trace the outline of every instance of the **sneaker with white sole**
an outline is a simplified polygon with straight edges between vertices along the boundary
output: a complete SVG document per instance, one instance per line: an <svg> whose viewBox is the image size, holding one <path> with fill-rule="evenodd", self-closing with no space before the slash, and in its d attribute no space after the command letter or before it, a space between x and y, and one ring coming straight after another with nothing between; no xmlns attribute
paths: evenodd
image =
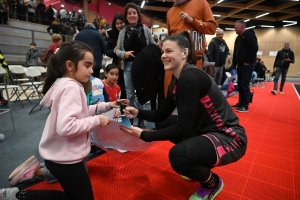
<svg viewBox="0 0 300 200"><path fill-rule="evenodd" d="M4 188L0 189L0 200L19 200L16 197L16 195L19 191L20 190L16 187L12 187L14 188Z"/></svg>
<svg viewBox="0 0 300 200"><path fill-rule="evenodd" d="M249 112L249 109L248 108L244 106L241 106L235 110L238 112Z"/></svg>
<svg viewBox="0 0 300 200"><path fill-rule="evenodd" d="M277 94L276 90L272 90L271 93L275 95Z"/></svg>
<svg viewBox="0 0 300 200"><path fill-rule="evenodd" d="M20 182L22 182L26 180L30 180L35 178L35 176L34 176L36 171L41 168L41 166L37 159L33 159L33 160L27 163L21 168L17 171L16 172L12 179L10 183L11 185L15 185Z"/></svg>
<svg viewBox="0 0 300 200"><path fill-rule="evenodd" d="M280 94L283 95L285 93L282 91L280 91Z"/></svg>
<svg viewBox="0 0 300 200"><path fill-rule="evenodd" d="M217 187L213 189L209 189L205 188L202 186L199 187L196 192L189 197L189 200L212 200L220 193L224 186L223 180L220 177L219 179L219 183Z"/></svg>
<svg viewBox="0 0 300 200"><path fill-rule="evenodd" d="M20 165L10 174L8 179L10 180L13 179L16 174L25 166L29 163L30 163L34 160L36 160L36 157L34 156L32 156Z"/></svg>

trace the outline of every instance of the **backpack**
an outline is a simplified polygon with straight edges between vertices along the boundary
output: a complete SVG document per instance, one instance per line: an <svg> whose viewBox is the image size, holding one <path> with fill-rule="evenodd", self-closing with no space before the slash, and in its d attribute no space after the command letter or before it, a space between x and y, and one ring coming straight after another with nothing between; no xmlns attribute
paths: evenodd
<svg viewBox="0 0 300 200"><path fill-rule="evenodd" d="M39 57L42 63L47 63L48 60L52 54L50 50L49 49L45 49L41 51L39 55Z"/></svg>

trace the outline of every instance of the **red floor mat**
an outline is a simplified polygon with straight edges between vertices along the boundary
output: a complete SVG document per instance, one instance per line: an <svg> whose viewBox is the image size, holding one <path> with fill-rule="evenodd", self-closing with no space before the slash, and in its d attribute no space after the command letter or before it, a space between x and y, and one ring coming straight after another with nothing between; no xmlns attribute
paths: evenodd
<svg viewBox="0 0 300 200"><path fill-rule="evenodd" d="M262 88L254 87L254 94L253 103L249 105L249 113L236 113L240 119L240 123L245 127L249 141L246 155L238 162L225 166L215 168L213 171L222 177L225 185L223 191L218 195L216 199L236 200L241 199L265 200L268 199L293 200L300 199L300 133L299 129L300 125L300 102L290 82L285 84L284 95L279 94L275 95L271 94L273 82L267 82L266 88ZM187 199L195 190L199 184L194 181L185 181L178 174L174 173L169 164L168 159L168 151L172 145L170 142L159 142L146 151L140 152L128 152L124 154L119 158L107 153L96 158L88 162L89 173L91 178L94 195L96 200L167 200L171 199L176 200ZM27 189L60 189L60 185L42 182ZM230 104L236 104L239 96L235 95L227 99Z"/></svg>

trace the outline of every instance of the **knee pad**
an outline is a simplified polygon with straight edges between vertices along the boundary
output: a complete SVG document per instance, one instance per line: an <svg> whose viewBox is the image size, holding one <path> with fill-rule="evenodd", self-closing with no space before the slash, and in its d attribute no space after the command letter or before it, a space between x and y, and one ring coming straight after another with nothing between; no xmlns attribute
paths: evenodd
<svg viewBox="0 0 300 200"><path fill-rule="evenodd" d="M174 171L180 174L186 174L190 169L194 162L192 161L185 155L186 151L185 147L183 144L179 143L172 147L169 152L169 158L170 164Z"/></svg>

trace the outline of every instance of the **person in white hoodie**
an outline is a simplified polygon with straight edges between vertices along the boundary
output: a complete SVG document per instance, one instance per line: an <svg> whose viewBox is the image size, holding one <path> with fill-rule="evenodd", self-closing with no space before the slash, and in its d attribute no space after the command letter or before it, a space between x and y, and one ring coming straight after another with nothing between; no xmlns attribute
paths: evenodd
<svg viewBox="0 0 300 200"><path fill-rule="evenodd" d="M109 124L109 118L98 113L108 112L112 108L118 108L117 102L102 102L95 105L88 106L86 96L90 89L89 79L93 72L94 59L91 48L82 42L77 41L69 43L63 43L60 48L51 58L48 63L47 70L47 74L43 91L44 96L40 104L52 109L47 119L39 146L40 155L44 158L45 165L52 174L56 177L63 188L64 192L57 190L37 190L23 190L19 191L18 187L0 189L0 198L14 200L33 199L54 200L52 199L93 200L94 198L90 180L83 160L84 160L90 151L91 145L91 129L99 125L103 127ZM31 165L25 165L19 168L12 176L13 179L22 173L22 177L31 176L35 170L41 167L39 163L33 160ZM129 100L120 100L121 103L127 104Z"/></svg>

